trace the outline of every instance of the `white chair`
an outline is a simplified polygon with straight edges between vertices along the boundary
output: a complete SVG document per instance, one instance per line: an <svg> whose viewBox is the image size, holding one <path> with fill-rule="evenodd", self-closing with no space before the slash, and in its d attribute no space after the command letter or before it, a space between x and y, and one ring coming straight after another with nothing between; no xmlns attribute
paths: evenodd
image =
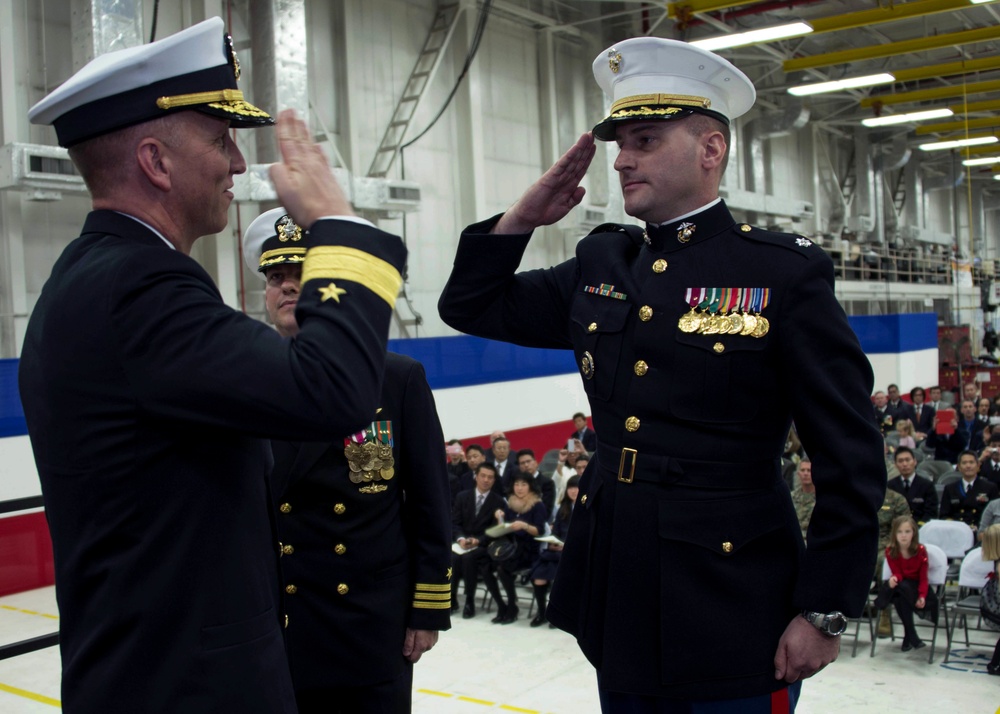
<svg viewBox="0 0 1000 714"><path fill-rule="evenodd" d="M992 561L983 561L981 546L969 551L962 562L958 576L959 592L959 600L953 607L953 613L950 629L951 636L950 641L954 642L956 629L959 617L962 617L966 648L970 646L968 617L975 618L977 625L972 629L996 633L995 631L982 626L980 615L980 597L978 593L984 586L990 573L994 567ZM945 657L944 662L947 663L950 652ZM983 646L992 647L993 643Z"/></svg>
<svg viewBox="0 0 1000 714"><path fill-rule="evenodd" d="M938 620L927 623L932 630L928 659L928 664L932 663L936 647L936 639L939 627L938 623L943 619L945 623L946 640L950 647L951 640L947 624L948 620L947 604L945 598L945 585L948 567L948 559L944 551L939 547L933 544L922 543L926 548L928 555L928 587L935 592L939 605ZM891 571L887 562L883 562L882 575L882 581L887 580L891 575ZM871 656L875 654L877 638L872 637ZM914 626L921 626L924 622L915 616ZM881 611L876 610L872 621L877 622ZM891 635L891 641L895 641L894 631ZM892 609L889 609L891 619Z"/></svg>
<svg viewBox="0 0 1000 714"><path fill-rule="evenodd" d="M933 519L923 524L919 530L919 539L922 544L932 544L941 548L948 558L962 559L975 544L974 532L965 522Z"/></svg>

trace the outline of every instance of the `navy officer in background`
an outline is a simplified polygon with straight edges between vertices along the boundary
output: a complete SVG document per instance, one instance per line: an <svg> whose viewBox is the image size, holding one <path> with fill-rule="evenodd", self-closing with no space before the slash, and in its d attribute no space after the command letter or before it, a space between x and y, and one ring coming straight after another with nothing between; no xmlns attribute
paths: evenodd
<svg viewBox="0 0 1000 714"><path fill-rule="evenodd" d="M275 464L272 479L282 571L288 657L300 714L398 714L411 710L412 665L438 641L438 631L450 628L451 580L451 529L449 480L443 453L444 437L422 365L412 358L389 352L386 359L381 398L364 427L331 442L272 441ZM295 310L302 291L303 233L282 207L263 213L246 229L243 255L248 266L266 278L265 303L268 316L282 336L296 339L300 332Z"/></svg>
<svg viewBox="0 0 1000 714"><path fill-rule="evenodd" d="M834 295L832 262L807 238L762 230L735 220L718 194L730 143L730 120L750 110L756 96L750 80L728 61L685 43L651 37L623 41L594 59L595 77L613 102L609 116L581 139L505 213L465 229L439 308L444 322L467 333L533 347L573 349L590 402L599 445L583 479L548 611L550 622L574 635L596 671L605 712L772 712L793 710L801 681L836 659L846 616L860 616L874 564L878 531L876 515L886 490L881 438L871 419L872 370ZM625 210L647 227L604 225L577 244L575 257L552 268L515 273L533 229L560 220L583 199L582 179L595 153L594 138L615 142ZM788 490L780 476L780 457L792 418L812 460L817 499L805 549Z"/></svg>
<svg viewBox="0 0 1000 714"><path fill-rule="evenodd" d="M246 102L237 86L239 66L221 19L215 17L155 43L101 55L31 109L33 123L52 124L90 190L94 210L55 264L29 320L20 365L19 386L53 542L62 663L62 706L74 714L118 712L293 714L296 710L279 621L278 571L266 481L271 456L267 438L319 439L364 428L378 404L388 329L406 252L399 238L349 220L352 210L304 123L288 111L278 119L277 136L283 160L270 171L278 194L300 225L309 227L297 317L302 328L296 341L284 340L266 325L226 306L209 274L188 254L198 237L224 231L234 176L247 168L230 129L271 125L268 114Z"/></svg>

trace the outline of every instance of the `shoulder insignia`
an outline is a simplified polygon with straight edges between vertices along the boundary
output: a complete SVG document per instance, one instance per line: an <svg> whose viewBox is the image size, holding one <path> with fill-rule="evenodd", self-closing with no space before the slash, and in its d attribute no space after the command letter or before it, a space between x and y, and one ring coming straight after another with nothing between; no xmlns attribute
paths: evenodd
<svg viewBox="0 0 1000 714"><path fill-rule="evenodd" d="M823 253L822 249L817 250L815 242L801 235L770 231L745 224L741 224L735 227L739 235L748 239L785 248L805 257L813 253L819 254Z"/></svg>

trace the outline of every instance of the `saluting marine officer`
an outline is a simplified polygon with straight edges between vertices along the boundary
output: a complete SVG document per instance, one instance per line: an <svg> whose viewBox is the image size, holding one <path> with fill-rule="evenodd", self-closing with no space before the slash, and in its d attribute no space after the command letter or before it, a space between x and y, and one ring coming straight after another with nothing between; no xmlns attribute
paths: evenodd
<svg viewBox="0 0 1000 714"><path fill-rule="evenodd" d="M391 352L387 356L379 406L366 428L334 440L319 442L272 441L275 465L272 476L286 616L286 646L300 713L353 714L410 712L413 663L436 643L439 631L450 628L451 525L449 484L443 452L444 439L432 395L420 362ZM244 252L246 264L266 279L265 302L268 314L281 336L295 337L299 331L296 316L304 254L302 231L281 207L260 215L246 230Z"/></svg>
<svg viewBox="0 0 1000 714"><path fill-rule="evenodd" d="M833 293L833 264L820 248L804 237L769 232L736 221L717 194L729 147L730 120L750 110L756 96L751 81L728 61L684 43L652 37L621 41L593 61L596 80L613 101L610 114L545 173L506 213L465 229L439 308L445 323L471 334L537 347L574 349L600 443L583 479L548 612L549 621L574 635L597 671L602 705L606 712L786 711L794 707L800 681L836 658L846 615L861 615L876 554L877 510L886 490L881 438L871 419L872 371ZM647 227L603 225L578 244L575 257L552 268L515 273L533 229L559 220L584 197L580 183L595 153L594 138L615 142L625 210ZM788 491L781 479L780 458L792 418L812 461L817 500L805 549Z"/></svg>

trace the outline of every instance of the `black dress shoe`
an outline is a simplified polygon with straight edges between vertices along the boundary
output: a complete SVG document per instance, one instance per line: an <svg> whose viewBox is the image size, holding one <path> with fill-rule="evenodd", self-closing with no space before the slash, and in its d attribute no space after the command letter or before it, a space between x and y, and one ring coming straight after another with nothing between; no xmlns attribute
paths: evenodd
<svg viewBox="0 0 1000 714"><path fill-rule="evenodd" d="M909 640L904 640L902 644L901 649L903 652L907 652L912 650L913 648Z"/></svg>
<svg viewBox="0 0 1000 714"><path fill-rule="evenodd" d="M466 603L464 607L462 615L463 619L470 619L475 616L475 606L471 601Z"/></svg>
<svg viewBox="0 0 1000 714"><path fill-rule="evenodd" d="M500 620L500 624L504 625L511 624L516 621L518 617L519 609L517 606L509 606L506 611L503 618Z"/></svg>
<svg viewBox="0 0 1000 714"><path fill-rule="evenodd" d="M987 672L992 675L1000 675L1000 663L996 664L987 664Z"/></svg>
<svg viewBox="0 0 1000 714"><path fill-rule="evenodd" d="M927 645L923 641L918 638L914 638L916 639L911 640L911 644L914 649L920 649L925 647Z"/></svg>
<svg viewBox="0 0 1000 714"><path fill-rule="evenodd" d="M546 623L545 616L541 613L537 613L530 623L531 628L538 627Z"/></svg>
<svg viewBox="0 0 1000 714"><path fill-rule="evenodd" d="M496 616L491 619L491 623L496 624L501 623L505 619L507 610L505 606L498 606L498 611Z"/></svg>

